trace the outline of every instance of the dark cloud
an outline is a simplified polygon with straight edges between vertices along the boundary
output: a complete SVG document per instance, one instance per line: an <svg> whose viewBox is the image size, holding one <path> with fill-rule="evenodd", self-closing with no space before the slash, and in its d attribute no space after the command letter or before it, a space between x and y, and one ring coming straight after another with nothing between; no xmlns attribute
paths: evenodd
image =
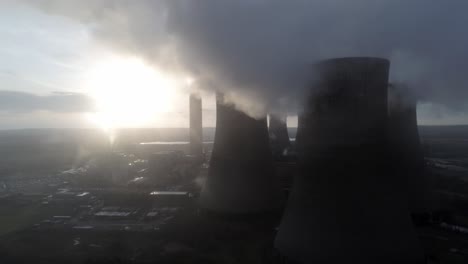
<svg viewBox="0 0 468 264"><path fill-rule="evenodd" d="M30 0L34 5L38 5L49 12L69 16L89 25L97 39L118 50L140 55L158 66L188 73L196 78L201 87L230 91L240 107L250 112L261 112L270 105L293 108L303 95L303 90L312 75L310 65L321 59L344 56L378 56L388 58L392 61L391 72L392 81L405 82L415 91L420 100L444 105L451 108L465 109L468 95L468 82L464 72L468 65L467 55L468 37L466 26L468 22L468 1L452 0L441 1L433 0L299 0L295 1L273 0L238 0L234 1L216 0L193 1L189 0L146 0L136 1L102 0L63 1L57 0Z"/></svg>
<svg viewBox="0 0 468 264"><path fill-rule="evenodd" d="M93 100L84 94L74 93L69 93L57 92L50 95L42 96L24 92L12 91L0 91L0 111L17 112L30 112L42 110L61 113L84 112L91 112L94 108L94 104Z"/></svg>

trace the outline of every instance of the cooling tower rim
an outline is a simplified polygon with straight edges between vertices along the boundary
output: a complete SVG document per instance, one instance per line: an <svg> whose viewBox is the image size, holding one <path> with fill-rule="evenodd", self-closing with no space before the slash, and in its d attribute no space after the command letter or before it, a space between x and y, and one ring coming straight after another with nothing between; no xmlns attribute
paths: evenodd
<svg viewBox="0 0 468 264"><path fill-rule="evenodd" d="M358 57L343 57L324 59L319 61L314 65L320 66L326 64L347 63L374 63L385 64L389 65L391 61L385 58L377 57L364 57L366 56L361 57L357 56Z"/></svg>

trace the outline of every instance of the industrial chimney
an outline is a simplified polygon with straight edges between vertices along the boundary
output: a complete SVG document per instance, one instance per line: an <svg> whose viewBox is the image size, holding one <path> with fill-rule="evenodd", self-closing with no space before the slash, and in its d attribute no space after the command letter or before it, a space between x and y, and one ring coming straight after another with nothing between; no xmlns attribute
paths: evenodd
<svg viewBox="0 0 468 264"><path fill-rule="evenodd" d="M201 207L209 211L226 214L242 215L269 212L276 210L279 206L281 193L274 174L272 157L269 142L266 118L254 119L235 109L233 105L225 102L223 95L217 94L217 114L215 139L210 164L209 172L200 198Z"/></svg>
<svg viewBox="0 0 468 264"><path fill-rule="evenodd" d="M202 129L202 102L201 98L197 95L191 94L189 99L190 117L190 130L189 134L190 138L190 154L198 157L202 157L203 153L203 141L202 136L203 138Z"/></svg>
<svg viewBox="0 0 468 264"><path fill-rule="evenodd" d="M287 155L287 154L290 149L291 145L288 133L287 126L287 116L285 115L269 114L269 132L270 142L272 150L273 155L276 159Z"/></svg>
<svg viewBox="0 0 468 264"><path fill-rule="evenodd" d="M301 263L421 263L423 257L405 204L404 185L387 172L386 130L387 120L387 91L389 67L389 61L378 58L341 58L322 61L316 65L317 78L307 99L304 110L299 119L299 129L296 141L299 158L299 170L274 244L282 255L291 260Z"/></svg>
<svg viewBox="0 0 468 264"><path fill-rule="evenodd" d="M401 84L389 84L388 99L389 104L388 107L388 131L390 160L392 160L392 168L395 176L407 181L408 205L410 211L416 219L428 212L426 193L425 190L427 183L424 176L424 170L425 164L423 152L420 141L417 123L416 104L417 102L415 97L411 92L408 86Z"/></svg>

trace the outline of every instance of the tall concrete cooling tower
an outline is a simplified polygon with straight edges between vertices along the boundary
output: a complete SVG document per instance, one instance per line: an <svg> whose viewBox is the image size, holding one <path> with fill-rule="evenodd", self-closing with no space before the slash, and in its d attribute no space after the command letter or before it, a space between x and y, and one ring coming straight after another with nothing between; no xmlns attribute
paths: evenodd
<svg viewBox="0 0 468 264"><path fill-rule="evenodd" d="M200 198L201 207L209 211L226 214L242 215L269 212L279 208L281 192L274 175L272 156L270 148L266 118L257 120L235 109L233 105L225 103L222 95L217 94L217 114L215 138L210 164L209 172Z"/></svg>
<svg viewBox="0 0 468 264"><path fill-rule="evenodd" d="M427 212L428 208L426 193L427 182L424 176L424 170L425 164L423 150L420 141L419 133L417 124L416 99L407 86L402 84L390 84L388 94L388 113L389 119L388 119L389 157L392 162L392 167L395 177L400 177L407 182L408 190L408 204L410 212L416 217Z"/></svg>
<svg viewBox="0 0 468 264"><path fill-rule="evenodd" d="M319 77L313 86L300 119L299 129L296 142L299 159L299 172L294 184L274 245L284 257L293 261L301 263L421 263L423 256L405 204L403 184L387 172L386 130L387 118L387 91L389 67L389 61L378 58L342 58L322 61L315 66Z"/></svg>
<svg viewBox="0 0 468 264"><path fill-rule="evenodd" d="M202 102L201 98L197 95L191 93L189 100L190 121L189 127L190 125L190 130L189 134L190 138L190 154L198 157L202 157L203 153L203 143L202 136L203 138L202 129Z"/></svg>
<svg viewBox="0 0 468 264"><path fill-rule="evenodd" d="M275 157L285 156L290 148L291 145L287 128L287 116L282 114L282 116L274 114L269 114L269 134L272 151Z"/></svg>

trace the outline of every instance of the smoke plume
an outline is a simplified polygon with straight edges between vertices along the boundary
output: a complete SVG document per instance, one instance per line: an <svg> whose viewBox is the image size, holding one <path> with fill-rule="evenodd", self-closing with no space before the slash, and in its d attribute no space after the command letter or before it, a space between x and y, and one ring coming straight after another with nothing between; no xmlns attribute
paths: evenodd
<svg viewBox="0 0 468 264"><path fill-rule="evenodd" d="M391 81L404 82L413 89L419 100L461 109L465 107L468 96L467 81L464 71L468 66L466 47L468 47L467 17L468 1L452 0L441 1L433 0L313 0L284 1L280 0L225 0L144 0L136 1L114 0L90 0L72 1L50 0L24 0L52 14L67 16L87 25L97 40L119 51L141 56L156 67L171 70L193 78L199 88L223 91L243 110L254 116L261 114L273 106L284 111L294 111L312 74L311 65L321 59L345 56L377 56L391 59Z"/></svg>

